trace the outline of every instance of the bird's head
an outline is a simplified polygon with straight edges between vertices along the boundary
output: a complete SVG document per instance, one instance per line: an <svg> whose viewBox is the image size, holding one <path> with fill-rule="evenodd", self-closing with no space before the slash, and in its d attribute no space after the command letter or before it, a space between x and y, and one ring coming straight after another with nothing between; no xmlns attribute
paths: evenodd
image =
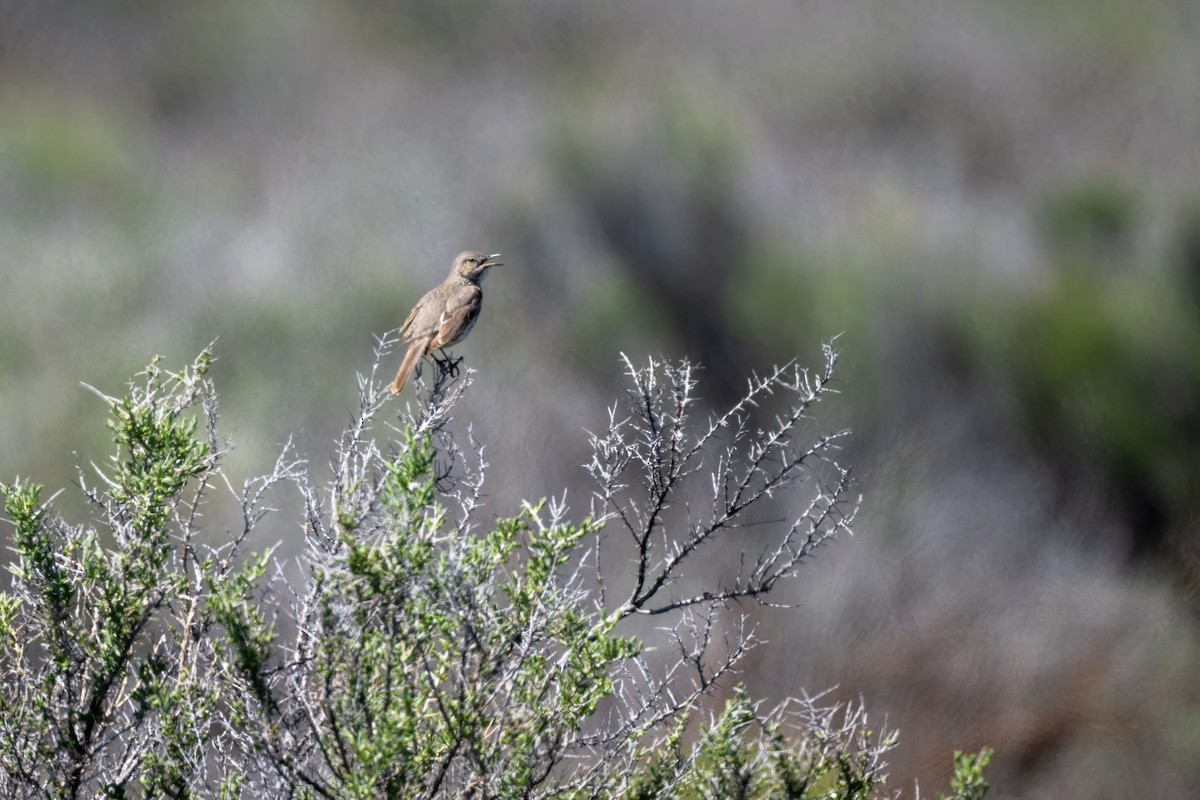
<svg viewBox="0 0 1200 800"><path fill-rule="evenodd" d="M473 251L464 251L455 258L453 269L454 274L471 281L479 281L487 269L500 264L496 260L501 254L486 255Z"/></svg>

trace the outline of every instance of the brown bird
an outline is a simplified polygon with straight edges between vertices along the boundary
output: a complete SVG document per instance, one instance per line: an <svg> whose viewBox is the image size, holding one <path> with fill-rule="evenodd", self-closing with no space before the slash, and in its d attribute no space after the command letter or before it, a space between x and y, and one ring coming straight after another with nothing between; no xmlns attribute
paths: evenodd
<svg viewBox="0 0 1200 800"><path fill-rule="evenodd" d="M464 251L457 256L445 281L424 295L416 304L399 330L403 342L409 343L409 347L391 388L393 395L402 391L419 359L456 343L468 334L476 322L481 309L482 297L481 282L488 268L499 265L495 260L500 254L485 255L475 251Z"/></svg>

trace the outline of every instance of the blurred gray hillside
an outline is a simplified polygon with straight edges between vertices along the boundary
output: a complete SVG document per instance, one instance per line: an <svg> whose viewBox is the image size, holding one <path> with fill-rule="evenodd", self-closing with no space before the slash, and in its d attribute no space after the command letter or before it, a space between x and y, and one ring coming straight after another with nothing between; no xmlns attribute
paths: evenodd
<svg viewBox="0 0 1200 800"><path fill-rule="evenodd" d="M163 3L128 0L0 0L0 474L68 487L79 463L100 457L103 408L80 382L112 394L156 352L174 369L218 337L215 373L237 476L264 472L292 431L318 471L356 403L355 373L369 368L374 337L394 327L464 247L502 253L476 332L456 350L477 373L456 420L487 446L489 507L499 515L564 488L582 516L587 503L586 438L622 395L620 354L687 356L703 364L701 395L716 406L740 394L747 375L793 357L816 366L822 341L840 333L842 398L819 412L823 426L854 428L849 454L866 500L854 537L822 551L787 598L796 610L751 609L766 640L744 677L752 696L771 699L832 686L903 729L892 771L942 786L952 749L997 748L990 774L996 798L1191 798L1200 772L1200 147L1200 4L1187 0L716 2L385 0ZM272 532L286 550L299 542L296 521L279 514ZM58 508L77 519L87 512L66 492Z"/></svg>

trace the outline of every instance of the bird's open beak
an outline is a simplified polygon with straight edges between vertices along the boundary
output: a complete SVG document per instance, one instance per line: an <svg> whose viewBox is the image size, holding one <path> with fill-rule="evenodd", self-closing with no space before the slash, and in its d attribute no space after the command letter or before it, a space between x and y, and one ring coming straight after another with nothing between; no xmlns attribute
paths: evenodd
<svg viewBox="0 0 1200 800"><path fill-rule="evenodd" d="M484 261L483 265L488 267L497 266L501 266L504 264L492 260L498 258L502 255L500 253L496 253L487 256Z"/></svg>

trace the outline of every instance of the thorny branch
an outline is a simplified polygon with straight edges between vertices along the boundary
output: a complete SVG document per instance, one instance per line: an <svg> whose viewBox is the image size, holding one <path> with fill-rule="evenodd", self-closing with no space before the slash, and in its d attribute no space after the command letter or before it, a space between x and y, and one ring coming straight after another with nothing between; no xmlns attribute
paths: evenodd
<svg viewBox="0 0 1200 800"><path fill-rule="evenodd" d="M696 369L685 361L676 366L651 359L645 368L637 368L626 358L626 370L633 382L627 416L620 417L617 405L610 409L608 431L591 435L593 458L586 466L597 484L593 499L593 515L619 521L635 545L635 581L618 614L660 614L696 605L712 605L747 598L763 603L780 579L793 575L801 561L839 532L849 532L860 498L850 496L850 471L835 460L839 442L849 431L818 435L807 444L800 441L801 430L815 404L837 389L831 384L838 353L825 344L823 368L814 374L792 362L749 380L746 393L732 408L702 424L692 419ZM704 547L750 523L750 513L782 490L806 482L810 485L811 498L782 537L761 548L749 573L739 573L731 586L683 596L664 597L665 589L685 578L685 568ZM689 501L710 451L717 450L716 461L709 465L707 513L701 519L690 519L681 535L671 531L665 516L672 506ZM755 426L755 415L767 399L777 395L786 408L766 429Z"/></svg>

